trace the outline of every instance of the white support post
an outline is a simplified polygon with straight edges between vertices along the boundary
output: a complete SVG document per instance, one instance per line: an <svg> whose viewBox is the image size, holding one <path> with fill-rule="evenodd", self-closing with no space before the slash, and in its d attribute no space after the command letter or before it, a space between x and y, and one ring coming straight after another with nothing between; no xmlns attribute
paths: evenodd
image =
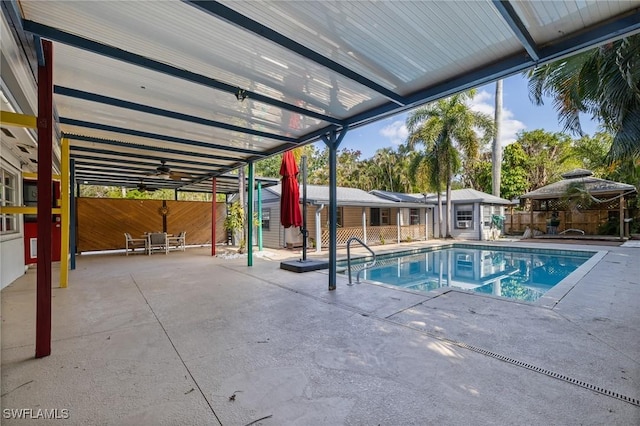
<svg viewBox="0 0 640 426"><path fill-rule="evenodd" d="M428 221L428 208L423 209L425 210L425 241L427 241L429 240Z"/></svg>
<svg viewBox="0 0 640 426"><path fill-rule="evenodd" d="M321 224L321 212L323 209L325 205L323 204L316 209L315 213L315 217L316 239L316 252L319 253L321 252L322 235Z"/></svg>
<svg viewBox="0 0 640 426"><path fill-rule="evenodd" d="M366 207L363 207L362 210L362 218L363 236L363 240L366 245L367 243L367 238L366 219Z"/></svg>
<svg viewBox="0 0 640 426"><path fill-rule="evenodd" d="M398 208L397 211L397 243L400 243L401 231L401 217L400 208Z"/></svg>

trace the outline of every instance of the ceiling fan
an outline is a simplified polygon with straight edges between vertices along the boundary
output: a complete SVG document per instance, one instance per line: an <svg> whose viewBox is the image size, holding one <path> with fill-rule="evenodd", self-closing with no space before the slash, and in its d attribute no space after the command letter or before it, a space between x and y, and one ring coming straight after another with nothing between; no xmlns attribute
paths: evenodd
<svg viewBox="0 0 640 426"><path fill-rule="evenodd" d="M182 172L171 171L171 168L167 165L165 160L161 160L161 165L157 166L155 172L148 175L149 176L157 176L163 178L167 178L178 181L191 179L192 177L190 174Z"/></svg>
<svg viewBox="0 0 640 426"><path fill-rule="evenodd" d="M136 186L139 191L143 191L152 192L156 190L158 188L151 188L149 187L141 180Z"/></svg>

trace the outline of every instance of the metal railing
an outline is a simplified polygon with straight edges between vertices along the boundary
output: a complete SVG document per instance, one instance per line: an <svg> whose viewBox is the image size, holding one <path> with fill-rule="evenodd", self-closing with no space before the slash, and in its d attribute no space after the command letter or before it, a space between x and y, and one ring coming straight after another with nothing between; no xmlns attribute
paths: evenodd
<svg viewBox="0 0 640 426"><path fill-rule="evenodd" d="M373 261L369 264L365 265L361 270L359 270L356 276L356 283L359 284L359 280L360 272L375 265L376 261L376 254L372 251L370 247L368 246L361 240L357 237L352 237L347 240L347 257L348 279L348 285L353 285L352 281L351 266L350 245L353 240L358 242L371 253L373 257Z"/></svg>

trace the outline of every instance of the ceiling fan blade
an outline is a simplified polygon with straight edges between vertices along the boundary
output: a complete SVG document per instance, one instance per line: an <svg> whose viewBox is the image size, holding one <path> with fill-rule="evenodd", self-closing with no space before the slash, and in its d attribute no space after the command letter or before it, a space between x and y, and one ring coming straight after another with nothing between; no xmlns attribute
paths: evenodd
<svg viewBox="0 0 640 426"><path fill-rule="evenodd" d="M192 177L190 174L182 172L171 172L170 174L170 178L173 180L180 181L184 179L191 179Z"/></svg>

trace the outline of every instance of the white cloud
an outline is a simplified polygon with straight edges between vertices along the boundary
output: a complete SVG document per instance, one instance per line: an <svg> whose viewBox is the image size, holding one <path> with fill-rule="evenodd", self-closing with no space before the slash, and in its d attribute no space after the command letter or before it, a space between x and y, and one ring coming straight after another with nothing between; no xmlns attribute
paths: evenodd
<svg viewBox="0 0 640 426"><path fill-rule="evenodd" d="M521 121L514 119L513 113L508 109L503 106L501 125L501 143L503 147L516 141L516 134L520 131L526 129L527 126ZM477 92L474 98L468 102L469 107L475 111L487 114L493 118L495 113L494 95L485 90Z"/></svg>
<svg viewBox="0 0 640 426"><path fill-rule="evenodd" d="M399 145L405 142L408 136L408 131L404 122L404 121L396 120L380 129L380 134L386 138L390 140L393 145Z"/></svg>

